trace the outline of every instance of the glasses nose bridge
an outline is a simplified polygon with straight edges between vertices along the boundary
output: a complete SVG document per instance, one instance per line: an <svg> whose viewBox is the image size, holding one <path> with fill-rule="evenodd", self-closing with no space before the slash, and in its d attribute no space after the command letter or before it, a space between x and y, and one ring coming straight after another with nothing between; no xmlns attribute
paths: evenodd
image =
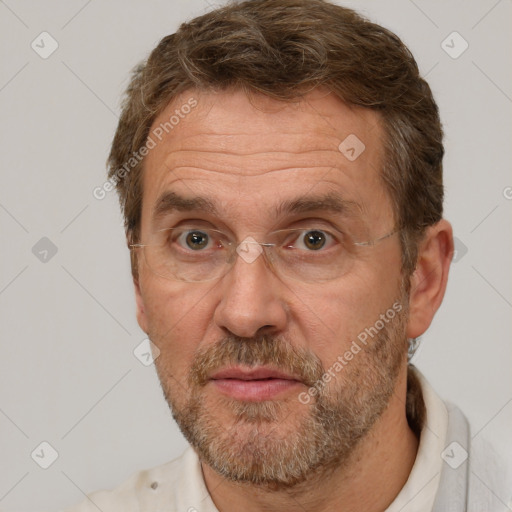
<svg viewBox="0 0 512 512"><path fill-rule="evenodd" d="M275 271L273 263L274 259L273 254L273 250L277 244L264 241L260 242L251 236L247 236L241 241L232 242L230 245L230 249L227 262L228 266L227 272L230 272L235 265L238 258L242 259L244 263L250 265L256 262L261 257L263 257L266 267L273 272Z"/></svg>

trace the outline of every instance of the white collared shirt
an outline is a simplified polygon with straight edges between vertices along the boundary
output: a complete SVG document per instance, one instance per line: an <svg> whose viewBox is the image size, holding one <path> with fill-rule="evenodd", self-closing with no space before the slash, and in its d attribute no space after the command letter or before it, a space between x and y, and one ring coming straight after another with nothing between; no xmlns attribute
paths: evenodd
<svg viewBox="0 0 512 512"><path fill-rule="evenodd" d="M391 505L384 512L428 512L432 510L439 485L443 461L441 454L446 446L446 434L448 426L448 412L445 404L435 392L420 372L415 369L416 374L420 380L423 398L426 410L426 418L421 432L417 455L408 479L406 483Z"/></svg>

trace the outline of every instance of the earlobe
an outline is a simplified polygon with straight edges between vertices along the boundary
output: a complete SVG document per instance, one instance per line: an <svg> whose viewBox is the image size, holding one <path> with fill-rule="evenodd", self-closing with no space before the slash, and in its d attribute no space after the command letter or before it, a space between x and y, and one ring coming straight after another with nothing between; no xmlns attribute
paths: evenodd
<svg viewBox="0 0 512 512"><path fill-rule="evenodd" d="M443 299L446 288L449 270L454 251L452 228L449 222L443 219L427 229L424 239L420 243L416 268L411 278L411 288L409 302L409 317L407 331L407 338L416 338L423 334L431 324L433 318Z"/></svg>
<svg viewBox="0 0 512 512"><path fill-rule="evenodd" d="M138 278L134 277L133 279L134 287L136 302L136 315L138 323L143 332L148 333L147 324L147 320L145 312L144 302L140 287Z"/></svg>

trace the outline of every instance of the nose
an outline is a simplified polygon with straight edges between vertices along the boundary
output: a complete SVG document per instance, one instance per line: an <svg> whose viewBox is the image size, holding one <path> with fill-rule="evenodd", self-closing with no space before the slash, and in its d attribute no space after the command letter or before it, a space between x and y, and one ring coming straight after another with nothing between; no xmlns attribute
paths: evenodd
<svg viewBox="0 0 512 512"><path fill-rule="evenodd" d="M231 269L222 279L219 284L221 297L214 315L214 321L219 328L240 337L253 337L258 334L275 334L285 329L288 315L284 296L285 286L271 271L265 263L265 257L261 250L260 246L251 245L248 251L243 252L243 244L241 244L242 251L238 253Z"/></svg>

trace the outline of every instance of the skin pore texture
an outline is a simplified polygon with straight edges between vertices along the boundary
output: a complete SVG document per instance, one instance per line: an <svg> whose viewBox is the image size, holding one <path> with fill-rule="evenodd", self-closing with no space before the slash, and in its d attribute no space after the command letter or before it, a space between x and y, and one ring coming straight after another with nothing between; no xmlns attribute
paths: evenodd
<svg viewBox="0 0 512 512"><path fill-rule="evenodd" d="M228 272L215 281L194 282L166 279L154 273L138 253L138 276L135 280L138 323L161 352L155 362L164 394L182 431L200 456L206 486L219 511L346 511L382 511L391 503L406 482L416 456L418 440L409 427L405 416L407 339L424 333L443 298L452 248L451 226L444 220L429 229L421 245L410 293L404 293L399 239L396 233L371 246L346 246L350 262L339 277L319 282L281 277L263 255L250 262L236 256ZM361 241L375 240L393 231L395 223L391 201L379 174L382 166L384 135L377 115L374 111L349 106L325 91L311 91L300 101L285 103L239 91L203 92L191 90L174 99L154 122L156 127L193 96L198 105L163 137L145 159L141 243L147 243L156 231L170 227L210 228L227 232L239 243L249 236L263 243L268 232L291 227L346 231ZM372 326L378 331L336 371L332 365L347 353L360 333ZM352 133L366 146L353 162L337 148ZM156 217L155 211L163 195L171 193L185 200ZM324 198L344 200L346 207L336 212ZM300 201L317 201L316 205L288 210L285 206ZM316 384L318 389L307 404L298 399ZM376 324L390 310L395 311L391 320ZM328 368L335 375L318 387ZM191 199L203 198L190 209Z"/></svg>

